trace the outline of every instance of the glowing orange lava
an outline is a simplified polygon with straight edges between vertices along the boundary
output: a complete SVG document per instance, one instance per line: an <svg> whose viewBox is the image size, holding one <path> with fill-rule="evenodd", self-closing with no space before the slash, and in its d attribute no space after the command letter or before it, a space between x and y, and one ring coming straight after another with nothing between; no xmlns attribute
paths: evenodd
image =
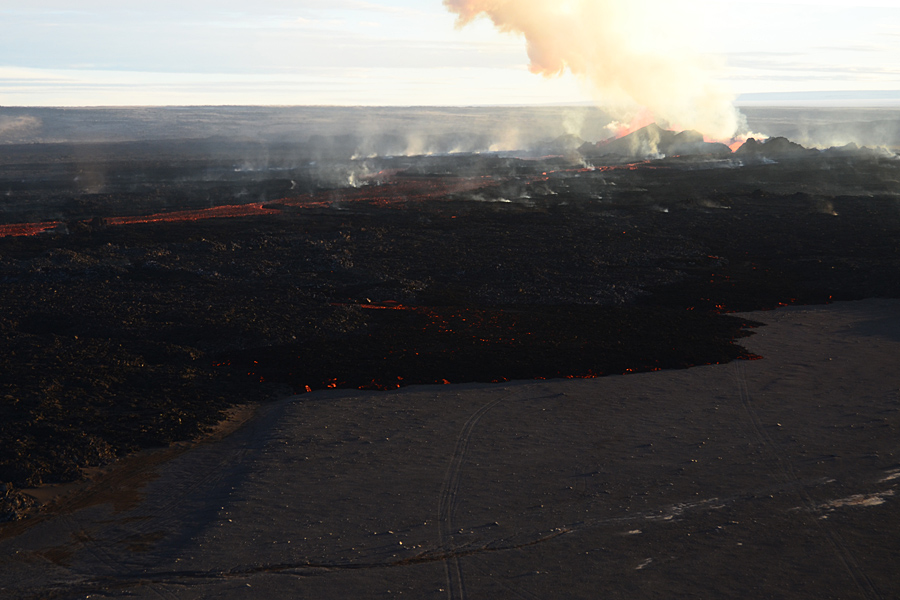
<svg viewBox="0 0 900 600"><path fill-rule="evenodd" d="M187 222L218 218L248 217L278 214L286 208L297 209L325 209L355 204L400 209L412 203L450 199L456 194L464 193L499 185L504 179L491 176L482 176L474 178L450 177L402 177L394 181L374 183L357 187L325 190L263 203L225 205L208 208L163 212L145 215L109 217L103 220L108 226L116 226L138 224ZM58 229L63 230L65 225L64 221L44 221L38 222L0 225L0 237L32 236ZM548 180L553 173L587 173L596 171L633 170L640 168L653 168L647 161L626 164L586 167L548 171L539 176L525 178L525 184ZM373 178L388 177L398 175L395 170L379 172Z"/></svg>
<svg viewBox="0 0 900 600"><path fill-rule="evenodd" d="M54 229L60 225L60 221L47 221L45 222L9 224L5 225L0 225L0 237L33 236Z"/></svg>
<svg viewBox="0 0 900 600"><path fill-rule="evenodd" d="M613 139L621 138L647 126L655 123L655 117L649 109L643 108L629 123L613 123L608 126L613 133Z"/></svg>
<svg viewBox="0 0 900 600"><path fill-rule="evenodd" d="M226 205L202 209L162 212L149 215L110 217L104 220L109 225L114 226L135 224L184 222L218 218L231 218L278 214L284 207L301 208L330 208L340 204L361 203L383 207L401 208L408 203L439 199L458 193L471 191L498 183L491 178L470 179L448 177L444 178L405 178L394 182L333 190L327 190L295 197L287 198L269 203L256 203L236 205ZM0 225L0 237L31 236L50 231L63 226L62 221L46 221L31 223L23 223Z"/></svg>

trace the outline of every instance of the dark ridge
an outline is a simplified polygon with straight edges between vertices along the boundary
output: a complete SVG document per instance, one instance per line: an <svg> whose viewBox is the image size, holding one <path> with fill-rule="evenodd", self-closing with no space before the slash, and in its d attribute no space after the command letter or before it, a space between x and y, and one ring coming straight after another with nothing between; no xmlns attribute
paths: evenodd
<svg viewBox="0 0 900 600"><path fill-rule="evenodd" d="M584 144L578 149L581 154L590 158L604 158L617 157L623 159L629 159L666 156L708 156L723 157L731 155L731 149L724 144L706 142L701 133L690 130L679 132L664 129L655 124L651 124L622 137L593 144L589 143Z"/></svg>

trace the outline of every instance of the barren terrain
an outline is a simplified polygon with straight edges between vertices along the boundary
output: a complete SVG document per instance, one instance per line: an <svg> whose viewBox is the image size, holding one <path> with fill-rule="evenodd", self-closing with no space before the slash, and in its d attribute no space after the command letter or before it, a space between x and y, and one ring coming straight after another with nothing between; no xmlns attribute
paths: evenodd
<svg viewBox="0 0 900 600"><path fill-rule="evenodd" d="M757 580L761 597L890 597L895 591L884 565L857 538L891 555L892 485L895 446L896 383L889 365L896 349L886 342L859 355L859 331L827 357L856 361L841 371L822 370L806 345L828 347L844 322L894 341L896 306L890 302L799 312L801 330L761 309L900 296L900 163L892 152L847 146L820 152L776 138L731 154L683 135L667 149L690 148L689 154L639 156L566 137L536 145L537 151L359 157L359 139L318 137L299 142L226 138L0 144L0 332L0 477L5 551L13 552L0 586L15 597L165 589L173 597L194 597L187 590L252 585L280 572L314 598L321 574L346 572L347 593L385 582L422 596L437 590L456 598L499 584L512 597L570 589L573 597L594 593L582 556L605 550L613 596L679 597L704 589L715 596ZM221 524L211 502L226 512L223 480L249 485L246 473L272 476L242 501L250 512L286 478L285 466L265 463L278 444L320 444L309 428L340 428L339 442L379 443L312 463L304 448L286 459L306 477L281 489L288 507L302 504L306 547L258 546L271 536L260 515L226 541L201 540ZM55 517L61 505L35 506L35 486L76 482L141 450L169 447L170 460L222 420L229 408L262 401L259 417L232 437L179 457L159 480L191 488L158 505L155 460L135 469L128 493L92 502L79 492L69 506L79 517ZM108 501L115 511L183 511L166 525L89 532ZM677 536L732 529L739 522L744 550L721 554ZM633 533L653 518L680 524L634 554L616 546L650 538ZM871 505L869 526L847 521L834 531L818 522L832 516L832 510ZM723 455L687 477L707 426ZM360 537L411 531L402 553ZM187 566L165 566L195 544L218 548ZM27 573L48 561L60 569L46 588ZM783 573L759 581L768 558L781 557ZM783 440L771 424L793 419L798 429ZM305 495L312 489L321 503L318 530ZM606 482L596 489L578 488L582 471ZM239 473L223 466L237 456L257 464ZM461 504L483 501L470 519L455 518ZM795 394L811 385L828 396L798 401ZM816 438L831 428L854 430L849 438ZM352 490L382 489L367 506ZM838 471L818 466L847 451ZM233 553L245 544L257 557L250 563ZM544 563L562 568L539 585ZM402 147L402 140L382 137L364 142ZM678 591L670 587L677 573L692 573ZM520 574L509 556L528 556ZM635 493L661 497L635 506ZM112 549L132 539L131 555ZM796 380L782 371L793 367L806 374ZM474 476L470 463L495 469ZM757 500L778 498L769 513ZM617 442L592 446L606 432ZM391 494L411 503L395 510ZM772 328L772 344L757 341ZM201 470L210 478L187 484Z"/></svg>

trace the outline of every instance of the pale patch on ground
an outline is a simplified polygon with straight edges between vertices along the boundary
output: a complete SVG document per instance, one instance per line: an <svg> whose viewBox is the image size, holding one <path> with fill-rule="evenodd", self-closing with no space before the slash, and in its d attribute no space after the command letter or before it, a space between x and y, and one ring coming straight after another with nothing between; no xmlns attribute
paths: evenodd
<svg viewBox="0 0 900 600"><path fill-rule="evenodd" d="M639 565L634 569L636 570L642 570L648 566L653 562L653 558L649 558L644 561Z"/></svg>
<svg viewBox="0 0 900 600"><path fill-rule="evenodd" d="M886 503L885 498L893 496L895 491L889 489L888 491L871 494L857 494L846 498L834 500L820 505L821 508L828 509L832 509L846 507L853 507L862 506L867 507L876 506Z"/></svg>
<svg viewBox="0 0 900 600"><path fill-rule="evenodd" d="M897 470L890 471L887 476L880 480L880 483L884 483L893 480L900 479L900 469L895 469Z"/></svg>

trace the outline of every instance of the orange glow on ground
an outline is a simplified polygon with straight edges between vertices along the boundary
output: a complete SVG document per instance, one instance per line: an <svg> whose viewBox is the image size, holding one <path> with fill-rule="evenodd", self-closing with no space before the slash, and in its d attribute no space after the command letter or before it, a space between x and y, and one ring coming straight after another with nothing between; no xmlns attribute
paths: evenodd
<svg viewBox="0 0 900 600"><path fill-rule="evenodd" d="M60 225L60 221L45 221L47 222L10 224L4 225L0 225L0 237L33 236L54 229Z"/></svg>
<svg viewBox="0 0 900 600"><path fill-rule="evenodd" d="M628 123L616 123L614 128L612 128L614 139L621 138L647 126L655 123L655 117L648 109L644 108Z"/></svg>
<svg viewBox="0 0 900 600"><path fill-rule="evenodd" d="M286 208L295 209L325 209L355 204L360 204L384 208L402 209L411 203L442 200L457 194L470 192L499 185L504 179L488 176L475 178L445 177L402 178L396 181L323 191L261 203L225 205L208 208L162 212L146 215L108 217L103 220L107 226L117 226L139 224L188 222L209 219L259 216L279 214ZM545 172L538 176L526 177L523 181L526 185L539 181L547 181L551 175L558 173L577 173L606 172L618 170L636 170L640 168L654 168L648 160L633 163L562 169ZM63 220L26 223L0 224L0 237L32 236L53 231L66 225ZM385 171L377 175L395 175L396 171Z"/></svg>
<svg viewBox="0 0 900 600"><path fill-rule="evenodd" d="M273 214L278 211L266 208L260 203L242 205L227 205L203 209L176 211L140 216L112 217L105 219L109 225L123 225L145 223L194 221L203 219L218 218L240 217Z"/></svg>
<svg viewBox="0 0 900 600"><path fill-rule="evenodd" d="M411 202L438 200L452 194L468 192L496 184L495 180L455 178L443 178L403 179L399 181L374 185L323 191L279 200L268 203L257 203L219 206L209 208L163 212L147 215L110 217L105 219L106 225L115 226L136 224L188 222L208 219L244 217L279 214L283 207L300 208L329 208L337 204L360 203L381 207L400 208ZM61 221L46 221L31 223L23 223L0 225L0 237L32 236L50 231L65 224Z"/></svg>

